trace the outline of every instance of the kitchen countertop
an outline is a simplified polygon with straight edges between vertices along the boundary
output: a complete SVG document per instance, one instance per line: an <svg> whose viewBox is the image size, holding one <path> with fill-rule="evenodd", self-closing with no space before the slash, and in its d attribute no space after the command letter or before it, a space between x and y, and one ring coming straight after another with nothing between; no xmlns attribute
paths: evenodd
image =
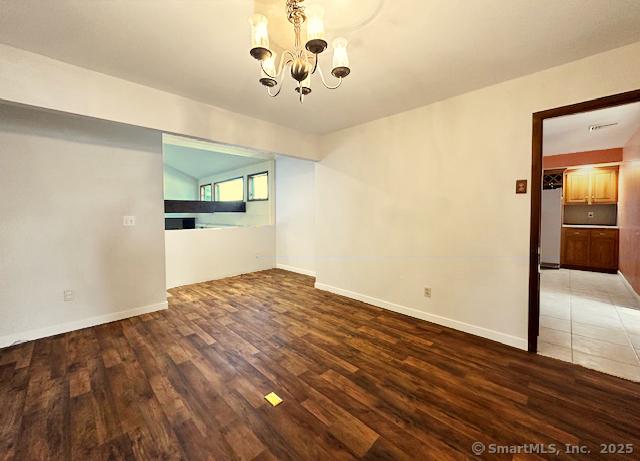
<svg viewBox="0 0 640 461"><path fill-rule="evenodd" d="M601 228L610 229L619 229L619 226L607 225L579 225L567 224L563 224L562 227L570 228L574 228L595 229L603 229Z"/></svg>

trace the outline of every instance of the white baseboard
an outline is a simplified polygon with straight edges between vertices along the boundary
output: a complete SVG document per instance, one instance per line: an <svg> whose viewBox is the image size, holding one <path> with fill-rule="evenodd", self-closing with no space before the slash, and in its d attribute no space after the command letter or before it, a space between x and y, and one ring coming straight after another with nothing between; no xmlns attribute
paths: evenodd
<svg viewBox="0 0 640 461"><path fill-rule="evenodd" d="M278 263L276 266L279 269L302 274L314 277L316 277L316 272L311 270L298 268L296 267L291 266Z"/></svg>
<svg viewBox="0 0 640 461"><path fill-rule="evenodd" d="M123 311L88 318L80 320L13 334L0 337L0 348L8 347L17 342L24 342L69 332L119 320L157 311L167 309L168 305L167 301L157 304L135 308Z"/></svg>
<svg viewBox="0 0 640 461"><path fill-rule="evenodd" d="M354 299L382 308L440 325L499 342L519 349L528 350L528 343L526 339L520 338L493 330L425 312L420 310L396 304L383 300L347 290L320 283L315 283L315 288Z"/></svg>
<svg viewBox="0 0 640 461"><path fill-rule="evenodd" d="M626 287L630 292L636 299L639 303L640 301L640 296L629 282L621 271L618 271L618 273L621 277L623 282Z"/></svg>

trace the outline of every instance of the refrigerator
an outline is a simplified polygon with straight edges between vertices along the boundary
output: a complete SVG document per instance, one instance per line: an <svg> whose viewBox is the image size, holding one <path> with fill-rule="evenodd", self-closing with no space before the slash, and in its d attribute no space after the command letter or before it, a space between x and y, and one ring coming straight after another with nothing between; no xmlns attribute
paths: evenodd
<svg viewBox="0 0 640 461"><path fill-rule="evenodd" d="M541 266L548 268L560 268L561 236L563 218L562 187L554 189L546 189L542 191L542 206L541 229Z"/></svg>

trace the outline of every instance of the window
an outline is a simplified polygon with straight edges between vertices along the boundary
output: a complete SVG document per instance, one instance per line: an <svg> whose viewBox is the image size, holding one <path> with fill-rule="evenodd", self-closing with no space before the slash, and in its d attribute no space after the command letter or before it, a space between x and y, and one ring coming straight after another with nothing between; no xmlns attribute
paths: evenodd
<svg viewBox="0 0 640 461"><path fill-rule="evenodd" d="M211 201L212 199L212 186L211 184L207 184L205 185L201 185L200 188L200 201Z"/></svg>
<svg viewBox="0 0 640 461"><path fill-rule="evenodd" d="M267 172L259 173L248 176L248 200L253 201L268 200L269 196L268 171Z"/></svg>
<svg viewBox="0 0 640 461"><path fill-rule="evenodd" d="M220 182L214 184L214 200L219 202L234 201L244 201L244 180L243 176L238 178L232 179Z"/></svg>

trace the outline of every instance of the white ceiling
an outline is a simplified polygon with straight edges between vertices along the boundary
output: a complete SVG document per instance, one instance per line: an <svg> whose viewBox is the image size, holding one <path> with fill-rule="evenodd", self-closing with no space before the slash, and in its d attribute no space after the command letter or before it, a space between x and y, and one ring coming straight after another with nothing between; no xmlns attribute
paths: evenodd
<svg viewBox="0 0 640 461"><path fill-rule="evenodd" d="M636 131L640 130L640 102L598 110L544 120L543 137L543 152L545 156L552 155L622 147L626 144ZM593 125L609 124L618 123L617 125L590 132L589 127Z"/></svg>
<svg viewBox="0 0 640 461"><path fill-rule="evenodd" d="M268 98L258 83L258 65L249 55L249 27L247 19L254 10L254 2L249 0L122 0L100 1L74 0L0 0L0 42L67 62L182 95L231 110L306 131L324 133L395 113L640 40L640 0L386 0L376 18L367 17L376 7L376 0L316 0L328 5L326 20L329 30L335 23L349 39L352 72L341 89L332 92L314 85L314 91L301 106L294 97L293 86L287 86L279 98ZM284 0L259 0L259 10L268 2L284 5ZM282 36L274 19L274 36ZM320 60L326 66L330 65L329 55ZM357 13L359 4L367 10L362 14ZM329 41L336 35L330 29Z"/></svg>
<svg viewBox="0 0 640 461"><path fill-rule="evenodd" d="M237 155L224 154L195 148L168 144L163 144L164 163L175 169L192 177L198 179L232 170L257 163L265 162L265 159L255 158Z"/></svg>

